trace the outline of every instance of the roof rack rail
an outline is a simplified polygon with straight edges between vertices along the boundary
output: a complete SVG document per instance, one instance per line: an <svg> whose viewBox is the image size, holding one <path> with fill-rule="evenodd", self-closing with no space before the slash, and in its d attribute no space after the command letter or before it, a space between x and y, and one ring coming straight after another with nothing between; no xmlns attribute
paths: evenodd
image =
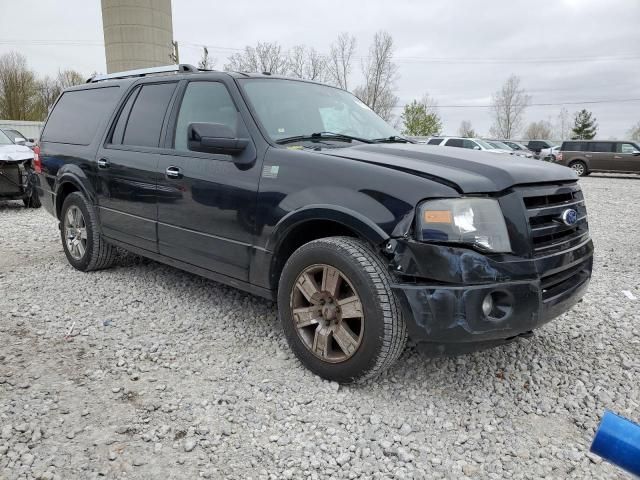
<svg viewBox="0 0 640 480"><path fill-rule="evenodd" d="M115 79L121 79L135 77L142 77L148 75L175 72L198 72L199 70L191 64L180 64L178 65L172 65L155 67L119 72L108 74L97 74L88 79L86 83L93 83L106 80Z"/></svg>

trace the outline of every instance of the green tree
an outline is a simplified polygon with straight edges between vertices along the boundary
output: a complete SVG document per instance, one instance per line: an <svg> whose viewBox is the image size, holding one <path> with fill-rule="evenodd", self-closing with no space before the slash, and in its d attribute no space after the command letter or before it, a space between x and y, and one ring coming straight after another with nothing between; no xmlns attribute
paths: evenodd
<svg viewBox="0 0 640 480"><path fill-rule="evenodd" d="M589 140L594 138L597 132L598 125L596 124L596 119L591 112L584 109L575 113L574 124L572 131L572 140Z"/></svg>
<svg viewBox="0 0 640 480"><path fill-rule="evenodd" d="M403 124L403 134L413 136L427 136L439 134L442 129L442 122L440 117L437 112L437 108L435 102L426 94L420 101L414 100L409 104L405 105L401 117Z"/></svg>

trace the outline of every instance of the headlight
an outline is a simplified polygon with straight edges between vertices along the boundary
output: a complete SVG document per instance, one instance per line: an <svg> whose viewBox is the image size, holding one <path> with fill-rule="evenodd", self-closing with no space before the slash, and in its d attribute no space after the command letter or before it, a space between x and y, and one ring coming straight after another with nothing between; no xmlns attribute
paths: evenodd
<svg viewBox="0 0 640 480"><path fill-rule="evenodd" d="M511 252L511 246L503 214L497 200L488 198L459 198L455 199L443 199L424 201L418 208L417 231L417 240L424 241L452 242L467 244L478 248L495 252Z"/></svg>

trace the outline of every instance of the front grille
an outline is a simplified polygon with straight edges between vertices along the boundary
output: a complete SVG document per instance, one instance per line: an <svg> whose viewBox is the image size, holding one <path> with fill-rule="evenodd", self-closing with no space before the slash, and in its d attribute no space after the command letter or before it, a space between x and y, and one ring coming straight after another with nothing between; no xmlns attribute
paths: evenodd
<svg viewBox="0 0 640 480"><path fill-rule="evenodd" d="M17 163L0 163L0 195L13 195L20 194L22 190L22 177L20 168Z"/></svg>
<svg viewBox="0 0 640 480"><path fill-rule="evenodd" d="M590 277L592 258L589 259L571 267L550 275L542 276L541 281L542 297L543 301L548 301L581 284Z"/></svg>
<svg viewBox="0 0 640 480"><path fill-rule="evenodd" d="M540 188L527 189L523 191L523 199L530 230L533 255L537 257L551 254L568 249L579 244L589 237L587 212L582 191L577 184ZM578 221L573 225L566 225L562 220L563 211L570 209L577 211Z"/></svg>

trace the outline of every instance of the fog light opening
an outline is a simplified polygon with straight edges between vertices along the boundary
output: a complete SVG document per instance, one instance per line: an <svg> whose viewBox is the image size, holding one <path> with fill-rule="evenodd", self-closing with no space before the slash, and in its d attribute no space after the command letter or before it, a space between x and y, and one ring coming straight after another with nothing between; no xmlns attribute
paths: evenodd
<svg viewBox="0 0 640 480"><path fill-rule="evenodd" d="M493 291L485 296L482 302L482 306L481 306L484 316L490 321L503 321L510 315L513 309L512 296L506 292L500 291Z"/></svg>

